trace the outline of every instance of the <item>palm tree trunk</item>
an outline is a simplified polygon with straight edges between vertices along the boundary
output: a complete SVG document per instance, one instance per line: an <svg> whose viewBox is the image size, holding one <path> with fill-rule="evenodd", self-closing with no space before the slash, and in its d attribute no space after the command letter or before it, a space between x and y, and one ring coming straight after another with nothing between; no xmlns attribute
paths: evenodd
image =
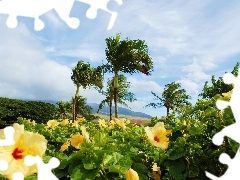
<svg viewBox="0 0 240 180"><path fill-rule="evenodd" d="M167 117L169 114L170 108L168 106L167 109Z"/></svg>
<svg viewBox="0 0 240 180"><path fill-rule="evenodd" d="M112 119L112 101L111 99L109 104L110 112L110 122Z"/></svg>
<svg viewBox="0 0 240 180"><path fill-rule="evenodd" d="M117 94L118 88L118 74L119 73L115 72L114 81L114 98L115 112L115 118L118 118L118 109L117 102L117 98L118 92Z"/></svg>
<svg viewBox="0 0 240 180"><path fill-rule="evenodd" d="M72 114L72 122L74 122L75 118L75 109L76 101L76 97L73 97L73 101Z"/></svg>
<svg viewBox="0 0 240 180"><path fill-rule="evenodd" d="M76 109L76 102L79 95L79 91L80 87L78 84L77 87L75 95L73 102L73 123L75 121L77 116Z"/></svg>

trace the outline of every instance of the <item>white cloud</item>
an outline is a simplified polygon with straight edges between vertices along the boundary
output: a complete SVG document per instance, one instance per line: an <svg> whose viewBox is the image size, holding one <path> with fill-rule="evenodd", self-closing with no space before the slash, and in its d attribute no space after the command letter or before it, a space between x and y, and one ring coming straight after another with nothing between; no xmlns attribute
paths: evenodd
<svg viewBox="0 0 240 180"><path fill-rule="evenodd" d="M68 25L63 21L61 20L60 19L57 15L55 11L50 11L46 13L45 12L44 16L47 20L47 21L46 23L52 26L49 27L54 28L62 28Z"/></svg>
<svg viewBox="0 0 240 180"><path fill-rule="evenodd" d="M131 84L131 88L130 91L135 92L142 92L142 93L146 92L150 92L152 91L156 93L162 93L163 89L164 88L159 85L154 81L149 81L141 80L134 78L129 77L128 80Z"/></svg>
<svg viewBox="0 0 240 180"><path fill-rule="evenodd" d="M187 94L191 94L191 93L195 94L195 95L199 93L198 91L199 87L199 85L195 82L194 82L189 79L183 79L176 81L176 82L180 83L182 88L186 90Z"/></svg>
<svg viewBox="0 0 240 180"><path fill-rule="evenodd" d="M36 38L28 31L24 25L20 24L16 29L7 30L3 27L0 31L4 36L3 40L0 46L0 57L1 61L0 72L0 96L15 98L33 99L42 100L66 100L70 99L74 89L73 84L70 78L71 74L71 70L65 66L61 65L54 61L48 59L44 53L43 48Z"/></svg>
<svg viewBox="0 0 240 180"><path fill-rule="evenodd" d="M104 99L106 98L96 90L92 89L87 89L83 90L83 88L80 92L80 95L86 98L87 98L87 102L90 103L99 103Z"/></svg>
<svg viewBox="0 0 240 180"><path fill-rule="evenodd" d="M87 43L83 43L75 49L64 49L60 50L57 52L56 53L57 56L65 56L78 58L82 59L81 58L89 59L92 62L103 62L101 61L105 59L105 52L103 47L102 49L99 45L95 44Z"/></svg>
<svg viewBox="0 0 240 180"><path fill-rule="evenodd" d="M198 82L209 79L211 77L205 73L204 72L202 66L200 66L195 60L193 63L188 65L182 66L182 71L187 73L186 76L186 78L192 80L196 82Z"/></svg>

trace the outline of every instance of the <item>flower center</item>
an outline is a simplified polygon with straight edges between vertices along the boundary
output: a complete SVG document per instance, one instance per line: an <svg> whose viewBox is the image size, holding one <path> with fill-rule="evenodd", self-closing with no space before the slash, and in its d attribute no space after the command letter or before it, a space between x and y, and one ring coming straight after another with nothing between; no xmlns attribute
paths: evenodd
<svg viewBox="0 0 240 180"><path fill-rule="evenodd" d="M154 139L156 142L160 142L160 137L159 139L156 135L154 138Z"/></svg>
<svg viewBox="0 0 240 180"><path fill-rule="evenodd" d="M17 160L20 159L24 158L23 157L22 152L23 154L23 151L17 148L15 148L12 154L13 158Z"/></svg>

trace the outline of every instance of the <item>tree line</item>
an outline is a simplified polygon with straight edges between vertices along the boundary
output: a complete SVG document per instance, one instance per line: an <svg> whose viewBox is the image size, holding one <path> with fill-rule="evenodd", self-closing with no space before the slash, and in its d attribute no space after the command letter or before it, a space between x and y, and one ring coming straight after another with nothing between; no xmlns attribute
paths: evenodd
<svg viewBox="0 0 240 180"><path fill-rule="evenodd" d="M98 113L106 104L109 108L110 121L113 115L113 104L114 106L114 114L115 118L118 118L118 103L129 108L127 102L133 102L137 100L136 96L131 92L129 92L130 87L130 83L124 75L124 73L132 74L137 73L142 73L148 76L153 72L153 62L149 52L147 44L144 40L131 40L127 38L122 40L119 32L115 37L110 37L105 39L107 48L105 50L107 63L93 68L90 64L80 60L72 70L71 79L76 87L75 95L71 100L66 102L60 101L55 105L48 103L30 101L26 102L19 100L11 100L7 98L0 98L0 120L9 122L20 116L39 121L43 121L55 118L70 118L74 121L78 117L84 117L89 120L93 120L97 117L92 114L92 108L86 104L86 99L80 95L80 88L86 89L89 88L94 88L106 98L99 103ZM149 103L144 107L149 107L158 108L165 107L167 111L167 117L171 111L179 112L183 106L191 106L189 100L192 98L187 94L185 89L181 89L181 83L172 82L166 85L161 95L151 92L154 97L158 102L154 103ZM224 83L221 76L217 81L213 74L210 86L206 80L202 93L198 96L202 98L210 99L216 95L228 92L233 88L232 86ZM107 87L103 91L104 73L111 73L114 75L107 82ZM234 68L231 74L238 75L239 61Z"/></svg>

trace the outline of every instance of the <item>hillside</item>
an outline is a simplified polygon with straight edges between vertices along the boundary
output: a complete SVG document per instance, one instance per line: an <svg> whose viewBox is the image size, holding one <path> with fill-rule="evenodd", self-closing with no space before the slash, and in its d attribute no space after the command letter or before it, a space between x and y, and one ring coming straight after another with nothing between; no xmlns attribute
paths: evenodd
<svg viewBox="0 0 240 180"><path fill-rule="evenodd" d="M118 113L122 115L130 116L135 117L147 118L150 119L151 117L150 115L140 112L136 112L129 109L128 108L118 107ZM93 111L93 113L97 113L97 112L99 105L100 104L94 103L87 103L88 105L92 107ZM98 113L104 115L109 115L109 108L110 107L106 106L101 110L102 111ZM47 102L52 104L56 104L57 102L58 101L48 100L43 100L43 102ZM113 114L114 112L114 106L112 107L113 109Z"/></svg>
<svg viewBox="0 0 240 180"><path fill-rule="evenodd" d="M150 115L140 112L136 112L126 108L120 107L118 107L118 113L122 115L130 116L134 117L149 118L150 120L151 116ZM94 103L89 103L87 104L93 108L93 112L96 113L97 113L97 112L99 105L100 104ZM100 114L107 115L109 115L109 108L110 107L106 106L101 110L102 111L98 113ZM113 114L114 112L114 105L113 107Z"/></svg>

